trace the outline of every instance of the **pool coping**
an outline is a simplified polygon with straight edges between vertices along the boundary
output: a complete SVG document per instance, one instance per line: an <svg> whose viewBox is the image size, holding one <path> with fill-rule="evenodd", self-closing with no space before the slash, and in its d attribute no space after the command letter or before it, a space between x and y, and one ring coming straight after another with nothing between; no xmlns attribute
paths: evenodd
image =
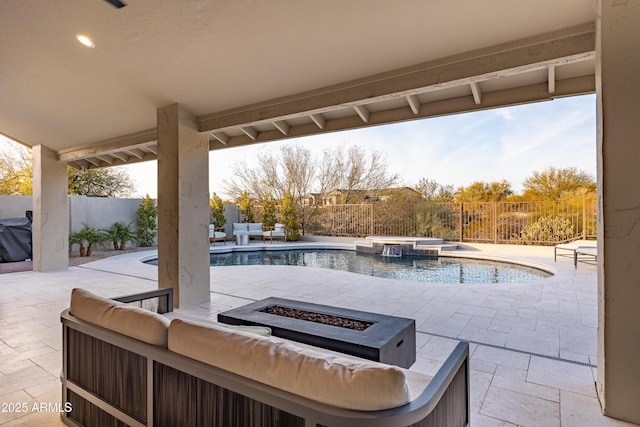
<svg viewBox="0 0 640 427"><path fill-rule="evenodd" d="M221 246L210 246L210 254L223 254L237 252L286 251L284 250L307 249L330 249L356 251L356 243L326 242L284 242L275 244L258 242L247 245L238 246L230 242L230 244ZM485 261L491 261L520 266L536 269L554 276L558 274L558 270L552 266L548 264L522 258L514 255L513 257L488 253L484 252L479 249L466 249L460 248L454 251L443 251L438 254L438 257L447 258L458 258ZM150 254L141 258L139 262L144 263L157 258L157 250L154 255Z"/></svg>

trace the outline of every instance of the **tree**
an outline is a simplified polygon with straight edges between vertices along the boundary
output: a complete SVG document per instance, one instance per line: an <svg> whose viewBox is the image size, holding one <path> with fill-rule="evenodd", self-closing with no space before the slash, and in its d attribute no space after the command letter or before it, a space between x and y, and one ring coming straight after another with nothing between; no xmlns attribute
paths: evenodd
<svg viewBox="0 0 640 427"><path fill-rule="evenodd" d="M415 188L421 195L424 200L433 201L444 202L453 201L454 188L453 185L442 185L435 181L425 178L421 178Z"/></svg>
<svg viewBox="0 0 640 427"><path fill-rule="evenodd" d="M297 211L294 199L292 193L286 193L282 200L281 207L281 211L285 227L286 239L292 241L296 241L300 239L299 225L297 215Z"/></svg>
<svg viewBox="0 0 640 427"><path fill-rule="evenodd" d="M457 202L479 202L502 201L513 194L510 183L505 180L498 181L489 183L482 181L476 181L466 187L460 187L455 193L454 197Z"/></svg>
<svg viewBox="0 0 640 427"><path fill-rule="evenodd" d="M596 192L596 183L593 177L585 172L577 170L575 167L565 168L560 168L550 167L542 172L533 172L532 176L525 179L523 183L524 193L525 197L530 199L559 201L563 198L582 193Z"/></svg>
<svg viewBox="0 0 640 427"><path fill-rule="evenodd" d="M83 195L94 197L126 197L131 195L135 189L135 185L126 171L118 168L92 169L82 171L68 167L68 194ZM16 143L5 144L0 153L0 195L32 195L33 179L33 163L31 149Z"/></svg>
<svg viewBox="0 0 640 427"><path fill-rule="evenodd" d="M226 220L224 204L221 198L214 192L210 200L210 206L213 223L215 229L220 229L226 224Z"/></svg>
<svg viewBox="0 0 640 427"><path fill-rule="evenodd" d="M260 164L254 168L248 167L244 161L235 165L230 178L225 181L225 191L238 199L245 190L255 200L263 200L270 196L280 201L287 192L291 192L294 198L299 201L309 192L315 177L315 162L312 157L311 151L307 148L298 146L282 146L278 155L264 151L260 153Z"/></svg>
<svg viewBox="0 0 640 427"><path fill-rule="evenodd" d="M68 167L68 176L69 194L79 195L83 195L91 197L126 197L131 195L135 189L134 184L126 171L122 169L110 168L80 170Z"/></svg>
<svg viewBox="0 0 640 427"><path fill-rule="evenodd" d="M7 144L6 149L0 150L0 195L32 195L32 169L31 150L19 144Z"/></svg>
<svg viewBox="0 0 640 427"><path fill-rule="evenodd" d="M136 236L132 230L131 225L124 222L115 222L108 228L102 230L108 237L111 241L113 245L114 250L124 250L127 242L132 240Z"/></svg>
<svg viewBox="0 0 640 427"><path fill-rule="evenodd" d="M141 201L137 210L136 217L136 234L139 246L148 247L154 245L154 240L157 234L157 216L158 212L156 202L147 194Z"/></svg>
<svg viewBox="0 0 640 427"><path fill-rule="evenodd" d="M252 203L252 200L247 191L244 191L241 195L238 201L238 211L242 214L243 218L243 222L248 223L253 223L255 220Z"/></svg>
<svg viewBox="0 0 640 427"><path fill-rule="evenodd" d="M270 229L274 227L277 221L276 214L276 203L274 199L268 196L262 201L262 221L263 225L266 229Z"/></svg>
<svg viewBox="0 0 640 427"><path fill-rule="evenodd" d="M325 150L320 165L319 175L321 193L326 194L333 190L341 190L343 197L342 203L350 203L357 199L366 191L370 197L380 190L389 188L397 184L400 176L388 172L388 162L386 156L376 151L369 151L359 146L352 146L347 149L340 147L333 151Z"/></svg>

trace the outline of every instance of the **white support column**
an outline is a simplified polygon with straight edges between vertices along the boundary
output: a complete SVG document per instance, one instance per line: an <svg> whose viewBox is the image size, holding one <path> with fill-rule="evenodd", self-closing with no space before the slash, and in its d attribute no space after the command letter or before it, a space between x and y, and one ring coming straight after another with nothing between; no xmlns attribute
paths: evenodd
<svg viewBox="0 0 640 427"><path fill-rule="evenodd" d="M597 27L597 57L596 82L598 97L598 191L599 195L598 230L599 242L598 265L598 333L597 388L604 415L640 424L640 287L638 281L640 274L640 195L639 143L640 123L638 116L640 105L640 9L636 2L621 2L613 0L600 0Z"/></svg>
<svg viewBox="0 0 640 427"><path fill-rule="evenodd" d="M55 152L41 145L32 148L33 160L33 216L32 231L33 271L43 272L67 269L69 261L69 249L68 244L69 222L68 188L67 165L63 162L59 162L56 158Z"/></svg>
<svg viewBox="0 0 640 427"><path fill-rule="evenodd" d="M209 301L210 297L209 249L208 228L210 211L209 204L208 175L209 147L207 134L198 133L195 118L177 103L157 110L158 148L158 279L160 288L174 288L174 306L178 308Z"/></svg>

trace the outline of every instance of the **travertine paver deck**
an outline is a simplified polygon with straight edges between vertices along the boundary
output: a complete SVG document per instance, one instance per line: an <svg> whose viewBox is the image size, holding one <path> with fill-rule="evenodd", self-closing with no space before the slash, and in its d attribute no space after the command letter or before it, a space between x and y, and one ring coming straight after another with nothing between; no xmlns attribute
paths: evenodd
<svg viewBox="0 0 640 427"><path fill-rule="evenodd" d="M554 277L526 283L486 285L433 284L397 281L316 268L273 266L217 267L211 270L211 302L183 309L193 315L214 320L218 312L271 296L281 297L415 318L417 329L417 362L410 368L433 374L460 338L471 341L472 426L619 426L628 424L602 416L595 392L597 307L595 266L581 265L576 270L569 259L553 264L553 249L500 246L481 246L483 254L515 257L548 264L558 271ZM26 403L27 412L0 411L0 425L60 425L58 414L48 412L33 412L34 403L55 403L60 401L61 330L58 313L68 306L69 293L73 287L83 287L104 296L115 296L157 288L156 267L141 264L139 260L149 253L136 253L110 258L60 272L50 273L25 272L0 275L0 403Z"/></svg>

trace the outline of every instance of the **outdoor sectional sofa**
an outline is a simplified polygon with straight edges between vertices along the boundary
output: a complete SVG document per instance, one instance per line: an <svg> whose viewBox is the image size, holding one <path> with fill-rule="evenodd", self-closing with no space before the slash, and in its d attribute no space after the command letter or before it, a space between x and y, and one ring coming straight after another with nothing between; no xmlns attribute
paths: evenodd
<svg viewBox="0 0 640 427"><path fill-rule="evenodd" d="M249 239L254 238L258 239L263 239L263 234L262 223L233 223L232 228L232 233L234 237L240 235L248 235Z"/></svg>
<svg viewBox="0 0 640 427"><path fill-rule="evenodd" d="M99 297L81 289L73 289L70 308L62 312L63 335L62 406L72 410L60 416L67 425L194 426L369 426L463 426L469 423L469 352L467 343L459 343L434 377L393 366L365 360L264 335L264 328L246 331L227 328L212 322L195 322L175 317L171 310L171 293L163 290L112 300ZM126 304L140 300L152 310Z"/></svg>

